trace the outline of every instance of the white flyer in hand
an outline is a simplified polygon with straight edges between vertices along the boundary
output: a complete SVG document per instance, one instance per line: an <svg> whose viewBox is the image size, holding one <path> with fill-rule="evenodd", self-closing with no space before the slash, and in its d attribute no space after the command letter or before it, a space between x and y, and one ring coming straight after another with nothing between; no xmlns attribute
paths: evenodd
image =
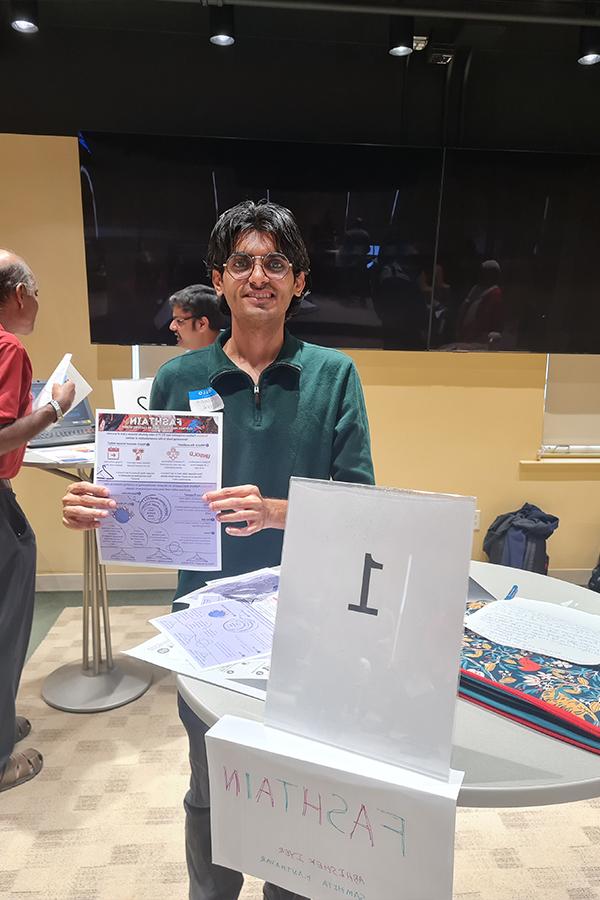
<svg viewBox="0 0 600 900"><path fill-rule="evenodd" d="M271 651L277 606L275 596L257 603L249 604L231 600L183 610L150 620L154 626L183 648L197 666L206 668L233 662L238 660L267 654Z"/></svg>
<svg viewBox="0 0 600 900"><path fill-rule="evenodd" d="M548 656L581 665L600 665L600 615L590 613L546 602L519 597L491 602L467 617L464 623L468 629L495 643Z"/></svg>
<svg viewBox="0 0 600 900"><path fill-rule="evenodd" d="M55 383L61 385L67 380L73 381L75 385L75 396L71 409L74 409L91 392L92 388L74 366L71 361L73 354L67 353L61 360L34 401L32 407L34 411L40 408L49 402L52 397L52 388Z"/></svg>
<svg viewBox="0 0 600 900"><path fill-rule="evenodd" d="M205 493L221 488L222 436L222 413L196 417L188 412L127 413L110 410L98 410L96 422L96 456L95 483L108 488L117 505L102 522L97 534L101 562L207 571L219 570L221 566L221 530L213 512L202 498Z"/></svg>

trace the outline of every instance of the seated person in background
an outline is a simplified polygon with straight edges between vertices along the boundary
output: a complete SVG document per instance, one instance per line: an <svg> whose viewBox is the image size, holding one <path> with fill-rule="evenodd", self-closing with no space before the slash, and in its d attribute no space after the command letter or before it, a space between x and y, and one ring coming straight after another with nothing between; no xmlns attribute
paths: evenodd
<svg viewBox="0 0 600 900"><path fill-rule="evenodd" d="M370 294L370 280L369 271L367 267L371 242L370 236L364 225L362 218L356 217L350 224L344 235L337 257L337 264L340 269L341 281L345 296L351 300L358 299L360 305L366 305L366 299Z"/></svg>
<svg viewBox="0 0 600 900"><path fill-rule="evenodd" d="M214 342L222 329L226 327L226 322L219 309L219 300L214 288L200 284L188 286L175 293L169 298L172 314L172 318L169 328L175 335L177 344L187 350L198 350Z"/></svg>
<svg viewBox="0 0 600 900"><path fill-rule="evenodd" d="M427 309L431 312L430 335L429 339L431 347L438 347L448 342L452 334L452 322L453 314L452 291L450 285L446 282L444 270L442 264L435 264L435 279L432 278L431 271L424 269L419 276L418 285L426 304Z"/></svg>
<svg viewBox="0 0 600 900"><path fill-rule="evenodd" d="M215 224L209 243L207 262L224 311L231 317L231 328L201 352L177 356L159 370L153 384L150 409L184 410L189 406L188 391L214 386L224 401L223 457L223 489L203 496L222 524L223 568L212 577L225 577L280 563L290 477L296 476L370 484L374 481L367 417L361 385L352 360L341 352L302 342L286 330L285 321L301 300L310 263L302 237L290 211L276 204L247 201L225 212ZM205 735L208 728L179 696L179 712L190 741L191 782L184 803L186 811L186 852L190 882L190 900L237 900L242 886L242 874L211 863L210 804ZM74 528L95 527L112 504L105 489L82 484L72 486L63 500L63 523ZM180 571L176 599L204 584L204 572ZM263 894L269 900L293 900L296 895L268 883Z"/></svg>
<svg viewBox="0 0 600 900"><path fill-rule="evenodd" d="M488 346L498 342L502 334L504 321L503 291L500 285L501 275L501 268L498 262L492 259L484 261L481 265L478 282L471 289L459 309L457 325L457 339L459 343L476 344Z"/></svg>

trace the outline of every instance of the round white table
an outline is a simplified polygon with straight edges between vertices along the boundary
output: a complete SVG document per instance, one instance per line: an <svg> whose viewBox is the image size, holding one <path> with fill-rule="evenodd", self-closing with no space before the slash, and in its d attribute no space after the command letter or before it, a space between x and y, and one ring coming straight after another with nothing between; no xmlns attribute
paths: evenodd
<svg viewBox="0 0 600 900"><path fill-rule="evenodd" d="M457 703L451 766L466 773L458 799L458 805L473 807L501 807L542 805L576 801L600 796L600 756L549 737L460 699ZM600 614L600 595L572 584L526 571L474 561L471 565L471 576L496 598L504 598L515 584L520 595ZM185 676L177 676L178 687L184 699L202 720L211 726L225 713L262 721L264 705L263 701Z"/></svg>

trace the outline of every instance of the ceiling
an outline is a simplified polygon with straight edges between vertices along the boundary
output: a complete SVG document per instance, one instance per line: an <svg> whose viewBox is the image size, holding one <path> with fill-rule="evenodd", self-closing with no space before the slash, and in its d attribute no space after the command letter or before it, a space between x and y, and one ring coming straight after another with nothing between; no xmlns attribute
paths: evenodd
<svg viewBox="0 0 600 900"><path fill-rule="evenodd" d="M410 0L406 3L374 0L236 0L236 46L218 49L209 44L209 8L203 0L39 0L39 34L19 35L9 27L10 2L0 0L0 77L5 88L0 97L1 130L72 135L81 129L186 134L226 134L230 136L439 145L443 144L600 151L600 118L597 114L600 85L600 65L585 69L576 64L580 20L600 13L600 3L577 0ZM427 52L413 53L408 63L386 54L390 16L415 11L415 31L434 43L451 44L457 52L452 67L430 65ZM277 115L258 116L256 105L266 104L265 97L277 104Z"/></svg>
<svg viewBox="0 0 600 900"><path fill-rule="evenodd" d="M600 15L600 0L493 0L409 0L405 2L384 2L364 0L235 0L237 40L273 38L279 39L386 45L389 16L411 13L415 16L417 34L457 36L459 42L477 48L487 48L513 42L517 45L528 43L533 25L547 48L560 48L564 43L561 31L585 21ZM65 30L126 32L131 33L191 34L208 37L208 7L221 5L220 0L39 0L40 33ZM10 0L0 0L0 15L6 25L10 17Z"/></svg>

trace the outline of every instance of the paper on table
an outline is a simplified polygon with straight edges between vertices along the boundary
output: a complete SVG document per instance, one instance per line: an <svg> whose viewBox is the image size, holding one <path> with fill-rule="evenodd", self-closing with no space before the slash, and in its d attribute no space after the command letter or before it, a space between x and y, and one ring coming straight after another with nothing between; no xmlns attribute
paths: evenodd
<svg viewBox="0 0 600 900"><path fill-rule="evenodd" d="M582 665L596 665L600 663L600 616L547 602L518 597L511 600L501 600L489 603L466 618L466 628L496 643L536 653Z"/></svg>
<svg viewBox="0 0 600 900"><path fill-rule="evenodd" d="M270 667L270 655L265 655L222 665L211 669L200 669L182 648L163 634L159 634L137 646L123 652L127 655L174 672L220 686L261 700L265 700L267 683Z"/></svg>
<svg viewBox="0 0 600 900"><path fill-rule="evenodd" d="M177 603L187 603L190 608L230 599L246 603L258 602L268 598L278 591L279 583L279 569L264 568L252 572L233 577L211 580L207 585L177 599Z"/></svg>
<svg viewBox="0 0 600 900"><path fill-rule="evenodd" d="M75 408L91 392L92 388L71 363L72 354L67 353L61 360L34 401L32 407L34 411L49 402L52 397L52 386L55 384L62 384L67 380L73 381L75 385L75 396L71 408Z"/></svg>
<svg viewBox="0 0 600 900"><path fill-rule="evenodd" d="M273 597L254 604L242 604L235 600L230 600L187 609L150 620L155 627L181 646L199 667L207 668L241 659L263 655L270 652L272 644L277 605L277 600Z"/></svg>
<svg viewBox="0 0 600 900"><path fill-rule="evenodd" d="M31 461L43 461L72 466L77 465L93 467L95 458L95 446L92 442L88 444L74 445L66 445L57 447L39 448L33 451L29 451L30 455L35 454L36 459Z"/></svg>
<svg viewBox="0 0 600 900"><path fill-rule="evenodd" d="M177 673L193 677L198 674L199 669L188 656L184 650L167 636L161 633L131 649L122 651L127 655L161 667Z"/></svg>

